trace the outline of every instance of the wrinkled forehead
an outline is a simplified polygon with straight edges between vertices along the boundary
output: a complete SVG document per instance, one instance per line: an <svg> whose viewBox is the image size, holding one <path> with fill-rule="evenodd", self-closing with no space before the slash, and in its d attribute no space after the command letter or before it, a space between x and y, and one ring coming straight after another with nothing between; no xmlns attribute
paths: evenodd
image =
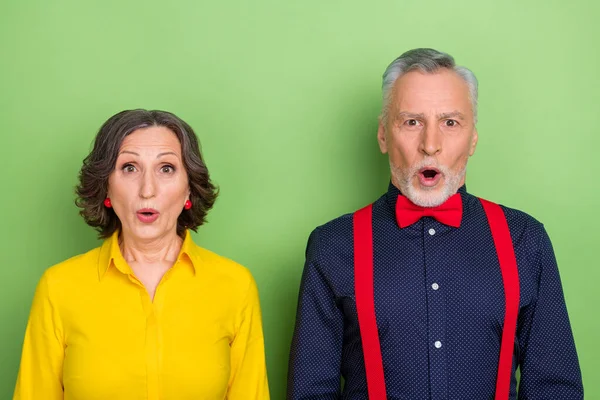
<svg viewBox="0 0 600 400"><path fill-rule="evenodd" d="M427 113L433 112L442 113L457 111L472 117L473 113L468 84L454 71L446 69L442 69L435 73L427 73L416 70L408 72L395 81L391 94L391 102L393 106L394 112Z"/></svg>
<svg viewBox="0 0 600 400"><path fill-rule="evenodd" d="M176 134L171 130L165 127L159 126L152 126L145 128L137 129L124 138L120 146L119 153L130 151L134 151L144 153L150 153L173 152L178 155L181 155L181 144Z"/></svg>

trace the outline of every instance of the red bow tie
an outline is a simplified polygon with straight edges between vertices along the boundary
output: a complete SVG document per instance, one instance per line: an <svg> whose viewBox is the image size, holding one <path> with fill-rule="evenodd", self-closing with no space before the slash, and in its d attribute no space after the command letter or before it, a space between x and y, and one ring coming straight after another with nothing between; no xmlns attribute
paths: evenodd
<svg viewBox="0 0 600 400"><path fill-rule="evenodd" d="M396 205L396 217L400 228L404 228L413 224L423 217L426 216L435 218L439 222L452 227L459 227L461 222L462 214L462 201L459 193L452 196L445 202L441 205L436 207L422 207L414 204L406 197L399 194Z"/></svg>

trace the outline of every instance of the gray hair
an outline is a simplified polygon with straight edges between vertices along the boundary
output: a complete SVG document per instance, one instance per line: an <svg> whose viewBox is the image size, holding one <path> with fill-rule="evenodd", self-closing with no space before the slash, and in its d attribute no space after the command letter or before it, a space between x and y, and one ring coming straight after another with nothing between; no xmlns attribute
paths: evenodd
<svg viewBox="0 0 600 400"><path fill-rule="evenodd" d="M407 51L397 58L388 66L383 75L382 89L383 101L381 116L381 120L386 123L391 91L396 80L408 72L415 70L419 70L426 73L434 73L443 68L455 71L467 84L469 89L469 93L475 124L477 120L478 88L478 82L473 72L466 67L456 66L454 58L449 54L428 48L418 48Z"/></svg>

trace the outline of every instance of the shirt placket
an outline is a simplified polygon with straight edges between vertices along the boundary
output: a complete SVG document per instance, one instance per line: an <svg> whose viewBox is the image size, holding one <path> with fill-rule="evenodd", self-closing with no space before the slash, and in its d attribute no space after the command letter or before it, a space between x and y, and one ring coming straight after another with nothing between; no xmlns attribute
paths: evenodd
<svg viewBox="0 0 600 400"><path fill-rule="evenodd" d="M146 377L147 385L147 400L159 400L159 327L157 315L157 302L158 286L155 294L154 303L151 299L146 289L140 281L133 275L129 275L131 281L139 286L141 304L146 317L145 344Z"/></svg>
<svg viewBox="0 0 600 400"><path fill-rule="evenodd" d="M443 255L439 254L439 245L440 235L448 228L429 217L422 219L422 230L424 250L424 263L428 321L428 340L430 395L432 400L443 400L448 399L447 392L447 361L446 320L446 309L443 279L440 262Z"/></svg>

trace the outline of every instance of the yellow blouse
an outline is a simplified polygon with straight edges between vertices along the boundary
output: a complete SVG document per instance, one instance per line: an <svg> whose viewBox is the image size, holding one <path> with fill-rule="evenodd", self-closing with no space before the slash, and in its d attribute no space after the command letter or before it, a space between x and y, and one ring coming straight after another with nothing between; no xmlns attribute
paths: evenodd
<svg viewBox="0 0 600 400"><path fill-rule="evenodd" d="M120 253L117 232L100 247L58 264L45 272L37 287L26 331L20 368L14 396L14 400L188 400L210 400L217 399L240 400L269 399L259 298L255 282L248 270L236 263L195 245L188 231L176 263L164 276L158 285L153 302Z"/></svg>

